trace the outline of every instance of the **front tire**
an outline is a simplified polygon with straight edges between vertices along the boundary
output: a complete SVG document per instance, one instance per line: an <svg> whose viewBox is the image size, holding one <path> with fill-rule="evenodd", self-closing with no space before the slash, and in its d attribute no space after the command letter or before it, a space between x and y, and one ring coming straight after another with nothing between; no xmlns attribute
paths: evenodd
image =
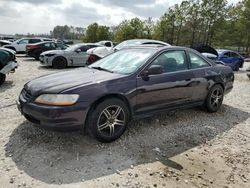
<svg viewBox="0 0 250 188"><path fill-rule="evenodd" d="M127 106L123 101L113 98L115 99L108 99L98 104L94 110L89 115L87 123L87 132L98 140L102 142L111 142L117 139L123 134L126 129L129 119L129 111Z"/></svg>
<svg viewBox="0 0 250 188"><path fill-rule="evenodd" d="M62 57L58 57L54 59L52 63L52 67L56 69L62 69L67 67L67 61Z"/></svg>
<svg viewBox="0 0 250 188"><path fill-rule="evenodd" d="M212 112L217 112L220 108L222 104L224 96L224 91L222 87L223 86L218 85L214 85L216 86L213 86L210 90L205 103L205 104L208 112L214 113Z"/></svg>
<svg viewBox="0 0 250 188"><path fill-rule="evenodd" d="M0 74L0 86L4 83L6 79L6 75L1 73Z"/></svg>

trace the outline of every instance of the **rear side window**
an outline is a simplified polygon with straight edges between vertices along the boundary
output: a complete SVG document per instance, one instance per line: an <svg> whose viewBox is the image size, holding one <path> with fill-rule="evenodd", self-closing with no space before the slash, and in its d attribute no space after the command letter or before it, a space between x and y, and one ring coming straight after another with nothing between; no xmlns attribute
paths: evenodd
<svg viewBox="0 0 250 188"><path fill-rule="evenodd" d="M22 40L21 40L17 43L20 44L28 44L29 40L28 39L24 39Z"/></svg>
<svg viewBox="0 0 250 188"><path fill-rule="evenodd" d="M190 61L192 69L193 68L198 68L209 67L210 65L210 64L200 57L194 53L190 52L189 53Z"/></svg>
<svg viewBox="0 0 250 188"><path fill-rule="evenodd" d="M228 53L224 53L223 57L230 57L230 52L226 52Z"/></svg>
<svg viewBox="0 0 250 188"><path fill-rule="evenodd" d="M48 48L52 45L49 43L45 43L44 46Z"/></svg>
<svg viewBox="0 0 250 188"><path fill-rule="evenodd" d="M88 46L83 46L79 48L82 50L80 51L85 52L89 49Z"/></svg>
<svg viewBox="0 0 250 188"><path fill-rule="evenodd" d="M110 42L106 42L105 45L107 47L111 47L112 46Z"/></svg>
<svg viewBox="0 0 250 188"><path fill-rule="evenodd" d="M88 50L92 48L97 47L96 45L86 45L88 46L83 46L80 48L82 52L86 52Z"/></svg>
<svg viewBox="0 0 250 188"><path fill-rule="evenodd" d="M233 52L231 52L230 55L230 57L239 57L239 55Z"/></svg>
<svg viewBox="0 0 250 188"><path fill-rule="evenodd" d="M41 42L41 40L39 39L29 39L29 43L31 44Z"/></svg>
<svg viewBox="0 0 250 188"><path fill-rule="evenodd" d="M155 59L151 65L160 65L163 67L163 71L166 73L170 72L174 72L179 71L186 70L188 69L186 61L186 56L184 51L167 51L169 52L164 52Z"/></svg>

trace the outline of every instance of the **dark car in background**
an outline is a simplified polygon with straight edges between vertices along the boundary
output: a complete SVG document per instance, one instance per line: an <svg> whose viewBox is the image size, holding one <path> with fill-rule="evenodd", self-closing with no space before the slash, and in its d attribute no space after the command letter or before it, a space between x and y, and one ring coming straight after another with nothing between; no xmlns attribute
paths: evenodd
<svg viewBox="0 0 250 188"><path fill-rule="evenodd" d="M69 47L67 46L69 45L64 45L66 44L50 41L48 42L41 42L33 44L28 44L26 47L26 54L31 57L33 57L37 60L39 60L40 54L46 51L53 50L64 50Z"/></svg>
<svg viewBox="0 0 250 188"><path fill-rule="evenodd" d="M40 77L31 81L26 84L20 94L18 108L25 117L30 121L43 127L58 128L62 129L71 128L80 128L85 130L99 140L105 142L109 142L113 141L121 136L125 130L131 118L140 118L147 117L168 110L204 105L208 112L215 112L219 110L222 104L224 95L228 93L233 88L234 76L232 69L226 66L217 64L203 56L198 52L189 48L177 47L163 47L139 46L120 50L106 57L87 67L65 72L58 73Z"/></svg>

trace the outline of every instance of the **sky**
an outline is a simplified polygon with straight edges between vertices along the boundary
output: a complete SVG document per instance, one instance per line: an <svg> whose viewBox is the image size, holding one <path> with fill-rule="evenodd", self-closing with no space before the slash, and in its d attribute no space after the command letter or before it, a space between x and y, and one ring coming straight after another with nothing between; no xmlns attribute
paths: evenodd
<svg viewBox="0 0 250 188"><path fill-rule="evenodd" d="M177 3L179 3L183 0L0 0L0 34L17 34L15 33L23 34L32 33L37 34L48 33L57 25L70 25L80 27L85 27L94 22L105 25L111 26L119 24L123 19L130 19L134 17L138 17L142 19L145 19L149 17L158 18L163 15L167 8ZM235 3L240 0L229 0L229 3Z"/></svg>

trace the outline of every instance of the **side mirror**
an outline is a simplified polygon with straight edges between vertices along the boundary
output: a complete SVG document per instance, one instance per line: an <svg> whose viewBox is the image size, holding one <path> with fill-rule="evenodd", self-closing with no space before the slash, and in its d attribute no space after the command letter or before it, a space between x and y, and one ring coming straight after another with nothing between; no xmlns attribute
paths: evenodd
<svg viewBox="0 0 250 188"><path fill-rule="evenodd" d="M153 75L162 74L163 72L163 67L160 65L153 65L151 66L150 66L148 70L147 69L148 75Z"/></svg>
<svg viewBox="0 0 250 188"><path fill-rule="evenodd" d="M144 71L141 75L144 80L148 81L149 79L149 75L155 75L162 74L163 72L163 67L160 65L154 65L150 66L148 70Z"/></svg>
<svg viewBox="0 0 250 188"><path fill-rule="evenodd" d="M80 53L81 51L81 49L77 49L76 52L76 53Z"/></svg>

